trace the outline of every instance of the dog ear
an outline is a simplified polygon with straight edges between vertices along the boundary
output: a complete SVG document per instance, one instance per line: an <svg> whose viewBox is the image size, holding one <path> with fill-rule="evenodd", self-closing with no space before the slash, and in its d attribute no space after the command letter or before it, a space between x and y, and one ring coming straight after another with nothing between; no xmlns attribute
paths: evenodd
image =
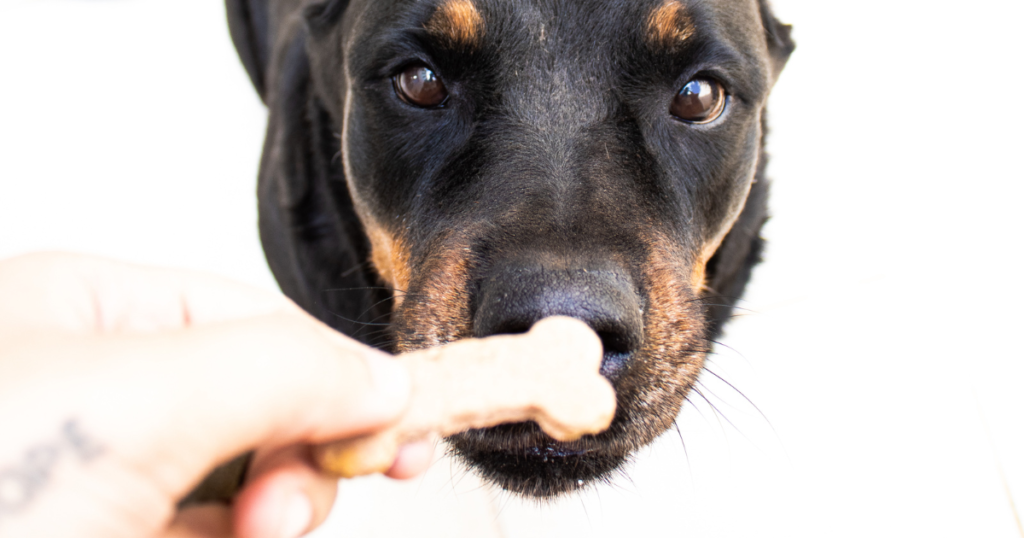
<svg viewBox="0 0 1024 538"><path fill-rule="evenodd" d="M323 0L307 7L304 12L304 16L311 35L316 36L322 35L337 22L338 18L343 14L348 5L349 0Z"/></svg>
<svg viewBox="0 0 1024 538"><path fill-rule="evenodd" d="M271 41L269 25L269 11L268 0L226 0L227 15L230 34L235 47L246 70L261 99L266 103L266 85L265 76L270 56Z"/></svg>
<svg viewBox="0 0 1024 538"><path fill-rule="evenodd" d="M772 60L774 75L778 76L795 48L795 44L791 38L792 25L783 24L775 17L767 0L759 0L760 12L763 26L765 30L768 48Z"/></svg>
<svg viewBox="0 0 1024 538"><path fill-rule="evenodd" d="M306 45L308 59L311 67L310 76L315 93L320 97L321 103L336 121L341 121L343 104L337 97L343 94L342 87L344 53L343 55L345 29L341 28L343 16L350 4L350 0L319 0L307 6L302 14L305 21Z"/></svg>

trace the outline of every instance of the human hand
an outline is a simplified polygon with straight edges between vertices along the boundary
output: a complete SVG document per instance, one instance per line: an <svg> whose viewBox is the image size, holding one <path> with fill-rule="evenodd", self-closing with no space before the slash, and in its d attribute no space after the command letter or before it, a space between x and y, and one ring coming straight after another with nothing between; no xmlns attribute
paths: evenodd
<svg viewBox="0 0 1024 538"><path fill-rule="evenodd" d="M79 255L37 254L0 261L0 537L57 537L293 538L320 525L334 501L337 482L317 472L308 455L310 445L374 432L394 422L406 407L410 386L406 369L383 353L349 339L317 321L282 296L207 275L163 269L145 268ZM174 505L216 465L249 450L256 450L246 484L232 506L208 505L176 510ZM430 458L430 447L422 443L404 449L388 474L401 479L423 471Z"/></svg>

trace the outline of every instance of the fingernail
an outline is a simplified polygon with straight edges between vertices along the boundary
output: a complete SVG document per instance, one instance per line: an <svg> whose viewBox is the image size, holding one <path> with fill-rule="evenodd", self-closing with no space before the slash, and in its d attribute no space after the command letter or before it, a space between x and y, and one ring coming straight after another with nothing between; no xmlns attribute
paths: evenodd
<svg viewBox="0 0 1024 538"><path fill-rule="evenodd" d="M280 538L297 538L301 536L305 533L311 524L313 512L311 503L307 496L301 493L296 493L287 503L281 526L281 530L279 534Z"/></svg>
<svg viewBox="0 0 1024 538"><path fill-rule="evenodd" d="M367 355L366 362L374 383L375 399L380 402L384 409L398 413L405 407L411 387L411 379L407 368L396 359L384 354L375 354Z"/></svg>
<svg viewBox="0 0 1024 538"><path fill-rule="evenodd" d="M427 470L433 461L435 440L425 439L411 442L400 447L394 463L386 474L391 478L406 479L418 476Z"/></svg>

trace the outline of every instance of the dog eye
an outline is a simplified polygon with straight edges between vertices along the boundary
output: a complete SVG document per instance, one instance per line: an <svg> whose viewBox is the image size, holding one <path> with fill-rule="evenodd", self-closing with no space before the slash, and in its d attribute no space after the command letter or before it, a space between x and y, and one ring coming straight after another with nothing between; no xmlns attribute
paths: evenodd
<svg viewBox="0 0 1024 538"><path fill-rule="evenodd" d="M416 106L426 108L439 107L446 101L448 94L444 85L434 72L424 65L415 65L407 68L401 73L392 78L398 96L408 103Z"/></svg>
<svg viewBox="0 0 1024 538"><path fill-rule="evenodd" d="M718 118L724 109L726 98L725 92L721 84L715 80L702 78L695 78L686 83L674 98L670 107L670 114L686 122L699 124L708 123Z"/></svg>

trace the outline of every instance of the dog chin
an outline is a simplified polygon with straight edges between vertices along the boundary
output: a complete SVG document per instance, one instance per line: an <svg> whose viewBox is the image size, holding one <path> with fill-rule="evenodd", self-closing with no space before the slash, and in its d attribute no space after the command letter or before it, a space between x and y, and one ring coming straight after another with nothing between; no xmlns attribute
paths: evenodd
<svg viewBox="0 0 1024 538"><path fill-rule="evenodd" d="M582 489L592 482L604 480L626 460L626 454L613 452L609 443L591 435L572 442L559 442L546 435L533 423L518 423L468 431L448 438L452 453L467 463L485 480L511 493L532 498L551 498Z"/></svg>

